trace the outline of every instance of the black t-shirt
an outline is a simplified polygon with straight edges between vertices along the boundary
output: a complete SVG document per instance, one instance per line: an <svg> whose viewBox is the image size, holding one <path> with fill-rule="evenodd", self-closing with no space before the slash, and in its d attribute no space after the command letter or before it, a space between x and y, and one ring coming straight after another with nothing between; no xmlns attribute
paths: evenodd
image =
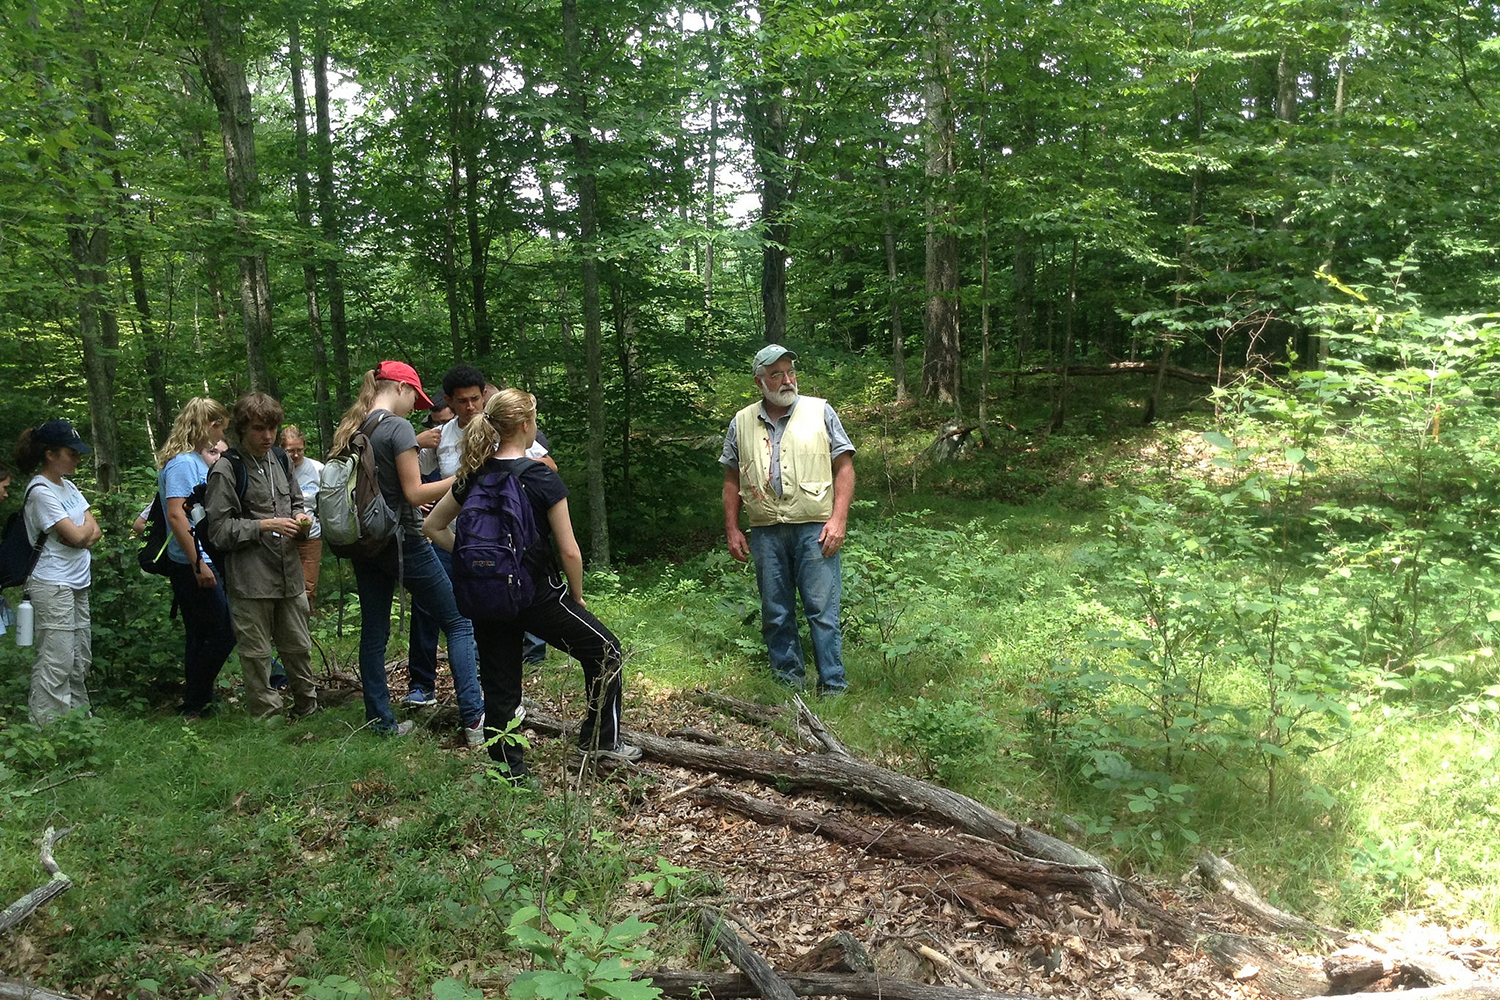
<svg viewBox="0 0 1500 1000"><path fill-rule="evenodd" d="M489 458L474 474L456 480L453 489L454 499L461 505L468 496L471 487L478 477L494 472L505 472L518 476L523 491L531 503L540 538L531 551L538 556L542 567L551 572L555 566L552 541L553 535L548 517L550 509L570 494L560 475L543 463L524 458L514 459Z"/></svg>

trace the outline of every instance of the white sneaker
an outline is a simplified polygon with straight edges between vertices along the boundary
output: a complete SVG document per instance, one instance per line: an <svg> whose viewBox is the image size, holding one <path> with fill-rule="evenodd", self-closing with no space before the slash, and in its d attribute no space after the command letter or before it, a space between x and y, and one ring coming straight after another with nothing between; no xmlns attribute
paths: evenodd
<svg viewBox="0 0 1500 1000"><path fill-rule="evenodd" d="M644 752L640 747L623 742L619 742L611 749L583 750L584 755L591 758L596 762L602 762L614 764L633 764L639 762L644 756Z"/></svg>
<svg viewBox="0 0 1500 1000"><path fill-rule="evenodd" d="M462 727L466 744L469 749L477 749L483 747L485 743L485 716L483 712L474 725Z"/></svg>
<svg viewBox="0 0 1500 1000"><path fill-rule="evenodd" d="M413 730L416 724L411 720L406 720L398 723L393 729L388 731L387 735L397 737L403 737L408 736Z"/></svg>

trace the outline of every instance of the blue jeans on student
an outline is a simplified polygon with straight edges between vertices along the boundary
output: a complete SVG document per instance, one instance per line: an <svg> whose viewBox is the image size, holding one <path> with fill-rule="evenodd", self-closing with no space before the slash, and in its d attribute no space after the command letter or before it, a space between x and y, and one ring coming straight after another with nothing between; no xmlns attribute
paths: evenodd
<svg viewBox="0 0 1500 1000"><path fill-rule="evenodd" d="M483 698L477 678L476 654L472 624L458 613L450 582L429 541L414 532L404 532L401 573L406 590L433 615L447 639L449 660L463 725L474 725L483 713ZM367 719L377 730L388 731L395 726L384 663L390 631L390 612L397 584L398 566L396 544L392 544L374 560L352 560L361 609L360 670Z"/></svg>
<svg viewBox="0 0 1500 1000"><path fill-rule="evenodd" d="M418 599L412 602L408 649L408 662L409 690L419 689L432 694L436 689L437 653L438 636L441 630L439 622ZM433 545L432 551L451 583L452 570L451 553Z"/></svg>
<svg viewBox="0 0 1500 1000"><path fill-rule="evenodd" d="M841 583L841 555L823 556L818 540L823 522L797 524L780 524L751 528L750 543L761 598L763 634L767 644L771 669L780 681L798 689L805 687L805 669L796 616L796 597L800 591L803 608L810 627L820 692L841 692L848 686L843 664L840 623Z"/></svg>

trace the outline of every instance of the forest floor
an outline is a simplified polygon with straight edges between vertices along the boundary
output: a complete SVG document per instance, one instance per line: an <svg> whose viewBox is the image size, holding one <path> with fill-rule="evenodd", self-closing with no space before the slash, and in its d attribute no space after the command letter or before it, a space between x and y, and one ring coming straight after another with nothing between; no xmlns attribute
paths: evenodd
<svg viewBox="0 0 1500 1000"><path fill-rule="evenodd" d="M884 858L807 833L768 826L694 800L690 790L706 782L798 808L832 812L869 828L872 841L894 822L891 816L850 800L798 794L647 760L593 780L570 771L568 745L533 733L531 759L546 796L565 791L593 799L595 822L609 833L692 873L699 889L691 899L725 911L742 939L782 969L835 931L848 931L867 949L882 976L1039 997L1246 999L1263 996L1253 969L1219 968L1206 952L1170 943L1157 933L1083 898L1062 894L1035 896L1008 911L1008 927L944 898L932 888L944 876L930 864ZM172 940L138 942L202 969L195 986L203 992L242 998L320 996L295 983L315 942L309 927L284 926L278 913L261 913L249 939L211 950ZM1344 943L1401 961L1402 956L1438 956L1467 970L1474 985L1500 985L1500 934L1484 926L1443 927L1419 913L1395 913L1379 931L1353 934ZM688 693L663 687L634 693L629 723L662 736L687 729L714 734L730 747L795 752L800 748L776 729L747 724L692 700ZM645 882L629 882L607 917L618 921L634 915L666 925L653 947L662 968L704 969L686 926L691 907L658 900ZM380 774L352 786L357 809L323 816L326 833L318 844L303 840L303 863L341 848L340 826L395 828L412 817L424 804L388 794ZM1141 884L1162 907L1203 933L1261 935L1228 902L1209 891L1190 873L1173 884ZM35 941L21 929L0 946L0 968L44 984L50 948L66 945L67 936ZM498 997L513 969L495 961L498 955L478 955L449 967L448 974ZM124 999L151 995L101 976L91 984L91 996ZM1278 945L1284 957L1321 976L1321 955L1285 940ZM333 677L330 702L358 700L352 678ZM571 708L541 699L540 707L561 716ZM207 885L202 891L232 896L234 887Z"/></svg>

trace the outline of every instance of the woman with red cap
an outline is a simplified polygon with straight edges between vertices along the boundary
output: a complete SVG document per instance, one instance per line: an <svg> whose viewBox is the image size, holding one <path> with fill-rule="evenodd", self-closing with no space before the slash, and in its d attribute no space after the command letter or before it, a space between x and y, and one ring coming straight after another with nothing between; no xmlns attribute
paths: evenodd
<svg viewBox="0 0 1500 1000"><path fill-rule="evenodd" d="M413 367L399 361L385 361L365 374L358 397L343 417L335 433L331 455L342 454L360 429L368 436L382 496L398 516L397 537L377 555L352 559L361 611L360 672L368 723L381 734L403 736L413 729L412 721L395 722L384 665L390 629L390 609L397 585L402 585L439 623L445 635L466 744L475 748L484 742L484 702L478 681L472 624L458 613L450 582L423 533L420 508L443 497L452 484L451 478L423 484L415 432L406 418L417 408L428 409L432 406Z"/></svg>

